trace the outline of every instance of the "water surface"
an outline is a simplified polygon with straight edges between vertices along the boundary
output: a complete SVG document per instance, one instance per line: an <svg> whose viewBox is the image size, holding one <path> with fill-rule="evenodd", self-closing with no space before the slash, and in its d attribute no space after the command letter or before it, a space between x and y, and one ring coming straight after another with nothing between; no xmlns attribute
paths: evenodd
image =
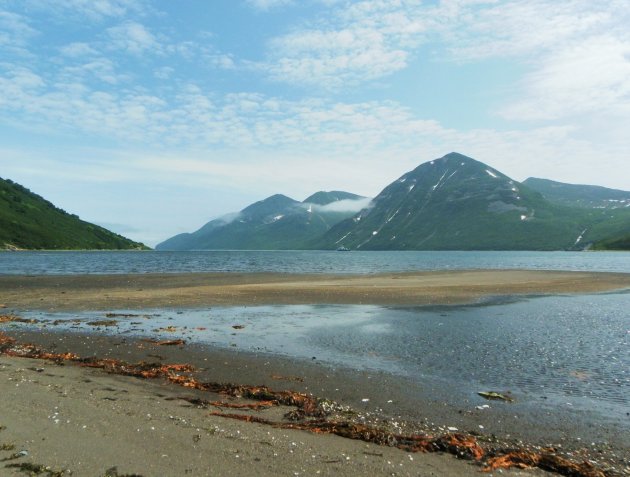
<svg viewBox="0 0 630 477"><path fill-rule="evenodd" d="M369 274L388 272L473 269L511 269L630 272L630 252L585 252L445 251L360 251L345 252L323 251L202 251L180 252L154 251L105 251L67 252L0 252L0 274L20 275L65 274L185 273L192 272L268 272L291 273Z"/></svg>
<svg viewBox="0 0 630 477"><path fill-rule="evenodd" d="M210 309L132 311L136 316L120 319L118 327L101 327L95 332L148 336L158 339L184 338L191 342L232 349L268 353L300 359L316 358L325 363L358 369L372 369L403 376L425 386L438 389L454 389L464 402L481 390L509 391L522 403L551 407L568 407L596 412L604 418L628 421L626 414L630 406L630 293L612 293L595 295L542 297L514 300L502 300L467 306L405 307L307 305L293 306L218 307ZM71 314L37 312L25 315L40 319L63 320L82 319L80 323L69 321L52 328L76 331L95 330L88 322L105 319L104 312Z"/></svg>

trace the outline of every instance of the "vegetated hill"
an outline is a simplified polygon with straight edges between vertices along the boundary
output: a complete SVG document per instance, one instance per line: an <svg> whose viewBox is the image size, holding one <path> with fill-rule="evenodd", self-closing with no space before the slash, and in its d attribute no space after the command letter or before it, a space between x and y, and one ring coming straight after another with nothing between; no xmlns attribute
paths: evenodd
<svg viewBox="0 0 630 477"><path fill-rule="evenodd" d="M298 249L310 248L309 244L328 230L338 222L354 215L359 209L367 204L368 199L357 195L339 191L327 192L322 191L312 195L302 203L281 194L274 195L251 205L237 213L230 214L211 221L195 232L177 235L157 245L157 250L224 250L228 249L249 250L265 250Z"/></svg>
<svg viewBox="0 0 630 477"><path fill-rule="evenodd" d="M75 215L71 215L56 207L48 201L13 181L0 178L0 249L46 249L50 250L91 249L146 249L147 247L101 227L81 220Z"/></svg>
<svg viewBox="0 0 630 477"><path fill-rule="evenodd" d="M580 185L563 183L545 179L535 178L528 178L522 183L526 186L542 194L544 198L552 202L563 205L587 208L606 208L611 209L627 207L630 208L630 191L626 191L591 185Z"/></svg>
<svg viewBox="0 0 630 477"><path fill-rule="evenodd" d="M316 245L321 248L333 249L342 246L352 249L371 250L543 250L580 249L590 243L623 231L630 231L630 210L583 209L558 205L547 200L539 193L513 180L490 166L458 153L451 153L441 158L425 163L404 175L388 186L373 200L372 205L351 218L340 222L327 232Z"/></svg>
<svg viewBox="0 0 630 477"><path fill-rule="evenodd" d="M622 251L620 250L630 251L630 234L626 234L622 236L617 236L602 240L597 242L593 244L592 249L595 250L613 250Z"/></svg>

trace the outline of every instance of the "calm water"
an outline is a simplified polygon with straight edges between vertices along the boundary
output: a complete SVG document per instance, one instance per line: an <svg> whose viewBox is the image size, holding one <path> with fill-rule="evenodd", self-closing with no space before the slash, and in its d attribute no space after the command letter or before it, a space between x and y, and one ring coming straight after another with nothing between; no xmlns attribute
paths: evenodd
<svg viewBox="0 0 630 477"><path fill-rule="evenodd" d="M148 310L148 316L122 319L118 327L100 328L101 333L118 333L167 339L181 337L194 342L233 349L270 353L308 359L314 356L321 362L361 369L374 369L408 377L436 388L446 384L466 400L481 390L511 391L520 402L593 411L609 418L628 420L626 414L630 408L630 292L598 295L544 297L462 306L395 308L372 306L294 306L222 307L194 310ZM75 314L32 313L28 315L39 319L61 320L82 319L81 323L68 322L60 328L78 331L95 330L87 322L104 318L104 312ZM177 327L168 332L158 330L169 326ZM243 325L243 329L234 329L232 325Z"/></svg>
<svg viewBox="0 0 630 477"><path fill-rule="evenodd" d="M8 252L0 253L0 274L113 274L136 273L237 272L326 273L353 273L364 274L400 271L466 269L506 269L567 270L630 272L630 252L396 252L354 252L300 251L213 251L183 252L129 251L121 252L107 251L103 252Z"/></svg>

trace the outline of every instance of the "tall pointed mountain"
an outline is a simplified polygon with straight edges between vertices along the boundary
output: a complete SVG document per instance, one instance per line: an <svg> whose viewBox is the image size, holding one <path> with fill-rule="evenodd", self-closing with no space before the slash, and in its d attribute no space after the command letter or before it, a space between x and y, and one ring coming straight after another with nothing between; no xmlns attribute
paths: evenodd
<svg viewBox="0 0 630 477"><path fill-rule="evenodd" d="M13 181L0 179L0 249L46 249L50 250L81 249L147 249L145 245L130 240L99 226L81 220L75 215L68 214L40 196Z"/></svg>
<svg viewBox="0 0 630 477"><path fill-rule="evenodd" d="M327 192L321 191L300 202L280 194L274 195L251 205L240 211L211 221L195 232L177 235L157 245L157 250L223 250L228 249L251 250L303 249L310 248L309 244L318 238L338 222L352 216L367 202L365 198L354 194L338 191Z"/></svg>
<svg viewBox="0 0 630 477"><path fill-rule="evenodd" d="M372 206L363 210L352 218L342 221L325 234L318 243L318 247L331 249L343 246L351 249L370 250L550 250L580 248L586 243L610 235L610 230L630 229L630 214L623 210L614 213L560 206L547 200L539 193L485 164L458 153L451 153L443 157L426 163L407 173L385 188L372 202Z"/></svg>

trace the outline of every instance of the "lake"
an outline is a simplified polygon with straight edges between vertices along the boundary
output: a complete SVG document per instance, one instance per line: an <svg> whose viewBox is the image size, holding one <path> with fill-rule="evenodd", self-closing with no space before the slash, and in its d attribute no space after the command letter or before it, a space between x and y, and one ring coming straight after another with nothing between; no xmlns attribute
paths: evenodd
<svg viewBox="0 0 630 477"><path fill-rule="evenodd" d="M139 273L239 272L319 273L342 274L370 274L387 272L474 269L511 269L630 272L630 252L584 252L438 251L337 252L333 251L199 251L183 252L151 251L99 251L79 252L66 251L62 252L0 252L0 274L114 274Z"/></svg>

